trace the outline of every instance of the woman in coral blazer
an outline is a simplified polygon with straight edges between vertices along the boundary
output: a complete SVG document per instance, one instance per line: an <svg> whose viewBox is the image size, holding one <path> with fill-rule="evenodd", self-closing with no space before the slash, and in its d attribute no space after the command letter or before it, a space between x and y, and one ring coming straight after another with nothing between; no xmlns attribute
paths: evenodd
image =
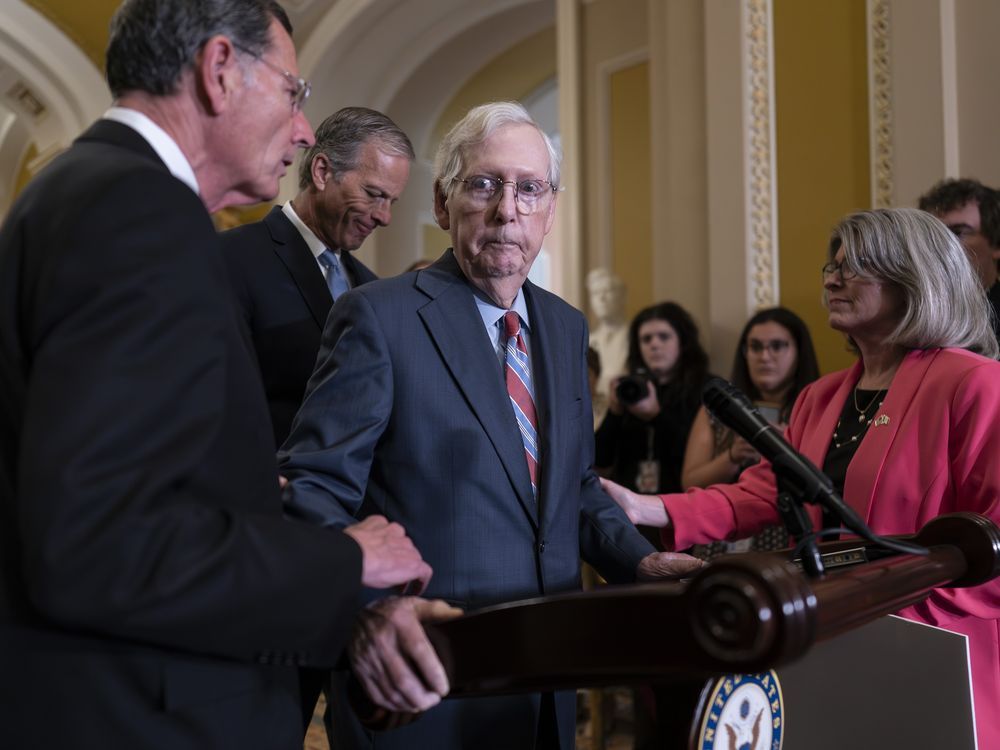
<svg viewBox="0 0 1000 750"><path fill-rule="evenodd" d="M828 474L845 499L878 534L912 534L937 515L962 510L983 514L1000 523L1000 365L986 300L962 248L947 228L928 214L912 209L886 209L849 215L833 232L827 265L823 267L824 295L831 327L846 334L860 359L852 368L823 377L800 393L787 432L788 441ZM775 479L768 462L763 462L743 473L737 483L665 496L641 496L609 483L604 486L635 522L662 527L667 548L683 549L695 543L746 536L777 520ZM899 615L968 635L969 640L979 748L1000 748L1000 580L970 589L936 589L926 601L900 611ZM836 526L812 509L814 526Z"/></svg>

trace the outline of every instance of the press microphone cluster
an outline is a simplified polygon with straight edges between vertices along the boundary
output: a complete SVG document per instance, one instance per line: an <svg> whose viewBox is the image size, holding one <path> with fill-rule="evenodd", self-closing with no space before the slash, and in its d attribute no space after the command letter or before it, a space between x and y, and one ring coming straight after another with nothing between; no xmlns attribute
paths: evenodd
<svg viewBox="0 0 1000 750"><path fill-rule="evenodd" d="M738 434L771 463L776 476L783 480L788 491L796 500L820 505L830 511L848 529L860 537L912 554L926 554L926 550L917 546L881 539L874 534L860 516L844 502L834 488L831 480L807 458L793 448L773 425L760 414L745 394L724 379L716 377L706 382L702 393L704 405L715 418Z"/></svg>

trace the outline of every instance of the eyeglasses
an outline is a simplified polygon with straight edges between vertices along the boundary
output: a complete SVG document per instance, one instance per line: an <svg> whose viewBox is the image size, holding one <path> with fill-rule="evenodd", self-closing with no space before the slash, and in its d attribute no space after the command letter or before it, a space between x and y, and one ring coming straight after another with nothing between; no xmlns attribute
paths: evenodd
<svg viewBox="0 0 1000 750"><path fill-rule="evenodd" d="M283 77L291 88L290 94L293 114L301 111L304 104L311 92L311 84L307 81L272 63L243 45L234 43L234 47L249 55Z"/></svg>
<svg viewBox="0 0 1000 750"><path fill-rule="evenodd" d="M515 204L519 213L523 215L530 215L546 202L546 198L558 190L551 182L540 179L526 179L518 181L511 181L484 175L474 175L464 179L455 178L454 181L463 184L463 193L468 203L476 209L485 209L496 196L502 193L505 185L512 185L514 190Z"/></svg>
<svg viewBox="0 0 1000 750"><path fill-rule="evenodd" d="M761 355L766 351L778 356L790 347L789 340L781 340L777 339L768 341L763 341L752 339L745 344L744 351L757 355Z"/></svg>
<svg viewBox="0 0 1000 750"><path fill-rule="evenodd" d="M850 266L846 260L839 262L828 262L822 268L822 274L825 280L825 278L839 272L840 276L843 281L848 281L858 276L859 272Z"/></svg>

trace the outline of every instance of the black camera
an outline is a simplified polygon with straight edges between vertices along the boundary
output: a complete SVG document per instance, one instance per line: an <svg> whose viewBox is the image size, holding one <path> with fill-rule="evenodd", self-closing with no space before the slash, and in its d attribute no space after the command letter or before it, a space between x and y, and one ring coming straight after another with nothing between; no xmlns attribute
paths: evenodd
<svg viewBox="0 0 1000 750"><path fill-rule="evenodd" d="M647 384L650 379L648 374L644 370L640 370L627 376L621 378L618 382L616 386L615 392L618 399L622 404L627 406L637 403L648 396L648 389Z"/></svg>

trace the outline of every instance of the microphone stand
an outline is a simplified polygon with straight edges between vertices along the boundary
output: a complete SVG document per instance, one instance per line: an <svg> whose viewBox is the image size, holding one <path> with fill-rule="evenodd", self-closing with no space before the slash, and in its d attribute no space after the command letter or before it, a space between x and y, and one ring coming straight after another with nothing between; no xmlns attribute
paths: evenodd
<svg viewBox="0 0 1000 750"><path fill-rule="evenodd" d="M812 522L805 508L807 502L816 503L815 497L801 483L801 474L795 472L780 456L771 464L778 488L777 507L784 525L790 536L794 537L801 550L801 562L804 571L809 578L818 579L825 577L825 568L816 539L812 534L813 530Z"/></svg>
<svg viewBox="0 0 1000 750"><path fill-rule="evenodd" d="M763 418L742 392L721 378L710 378L703 389L703 400L707 409L721 422L744 438L765 457L770 460L779 491L778 508L787 529L799 542L803 550L802 566L810 578L821 578L824 574L824 566L812 530L812 525L804 506L810 503L827 509L851 532L885 550L906 554L927 555L928 549L907 541L884 538L874 534L863 519L836 493L830 480L803 455L790 446Z"/></svg>

